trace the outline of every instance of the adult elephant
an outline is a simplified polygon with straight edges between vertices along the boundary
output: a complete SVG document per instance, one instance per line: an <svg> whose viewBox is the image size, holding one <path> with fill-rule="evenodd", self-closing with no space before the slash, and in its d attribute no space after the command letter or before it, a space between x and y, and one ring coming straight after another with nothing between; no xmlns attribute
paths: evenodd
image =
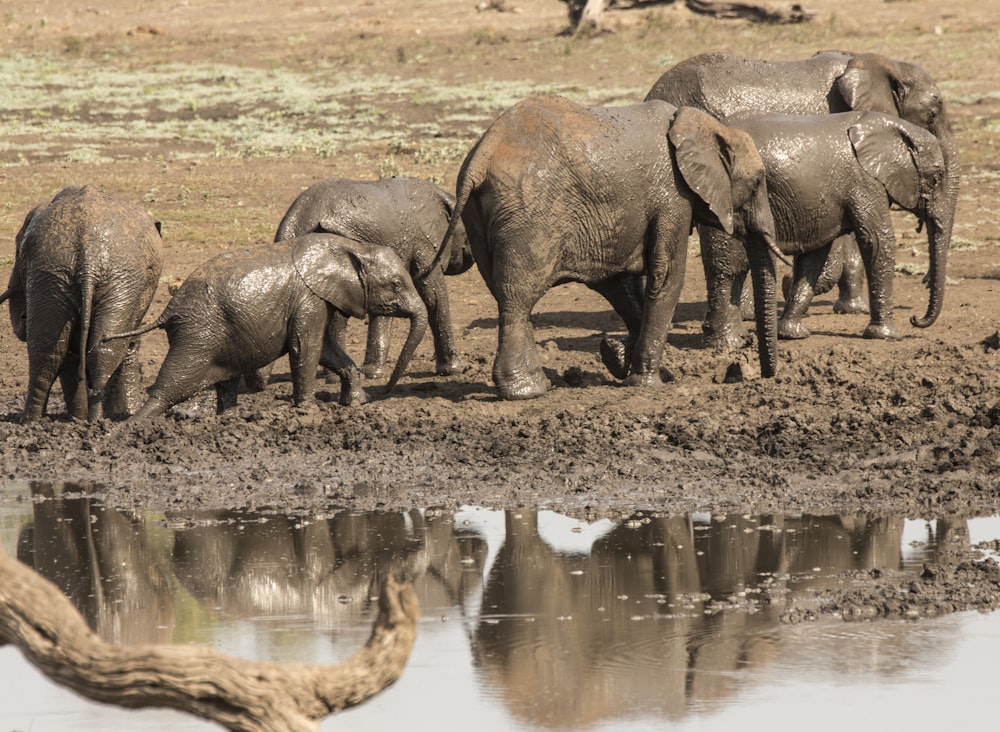
<svg viewBox="0 0 1000 732"><path fill-rule="evenodd" d="M896 245L890 213L891 203L913 213L927 229L931 252L942 248L943 221L953 219L952 199L946 190L944 157L938 139L927 131L898 118L869 111L818 115L771 115L730 122L733 126L746 131L755 142L764 164L778 246L786 254L796 255L796 271L802 258L826 251L833 240L848 233L854 234L867 271L871 314L863 335L869 338L900 338L892 318L892 297ZM733 261L745 257L743 243L725 233L699 225L704 257L712 266L708 266L709 313L723 314L733 282ZM800 320L808 300L794 289L789 302L790 314L778 328L802 327ZM926 316L910 318L913 325L926 328L940 310L933 290ZM723 323L708 322L710 329L722 328ZM791 332L788 337L804 337L809 333ZM760 246L750 241L746 247Z"/></svg>
<svg viewBox="0 0 1000 732"><path fill-rule="evenodd" d="M761 159L746 133L726 127L704 112L654 101L623 107L584 107L559 97L545 96L523 100L497 118L466 157L458 176L455 215L441 247L462 217L479 270L498 304L499 340L492 376L502 399L521 399L539 396L551 386L541 368L529 316L534 305L551 286L571 281L584 283L605 297L623 319L629 333L621 350L601 346L607 368L630 385L660 384L659 362L683 282L691 224L694 219L755 242L774 239ZM764 264L754 268L754 286L763 307L774 295L774 268L766 249L754 248L771 268L768 283ZM764 374L773 375L773 354L761 354ZM764 316L758 322L761 329L775 326Z"/></svg>
<svg viewBox="0 0 1000 732"><path fill-rule="evenodd" d="M218 412L235 405L240 378L288 353L292 373L293 401L297 404L313 397L318 366L322 365L341 376L341 404L367 402L355 363L328 335L333 312L363 319L368 314L406 317L411 320L410 330L385 391L392 389L407 367L427 327L427 312L400 258L386 247L362 243L330 234L313 234L253 249L228 252L212 259L187 277L156 322L113 338L134 337L159 327L166 330L170 347L147 399L136 417L156 416L208 386L216 386Z"/></svg>
<svg viewBox="0 0 1000 732"><path fill-rule="evenodd" d="M820 114L853 111L873 111L896 116L932 133L938 139L944 158L943 189L944 203L940 229L932 236L930 285L932 307L919 325L930 326L940 314L943 301L946 264L959 188L959 153L941 92L928 73L921 66L872 53L856 54L827 50L804 60L775 62L721 53L704 53L682 61L660 76L645 98L698 107L720 118L746 118L767 114ZM792 286L804 298L808 291L800 284L804 279L809 289L820 291L833 285L841 271L846 268L836 309L842 312L864 311L859 295L861 282L851 241L836 245L843 258L817 255L798 265L795 275L800 281ZM742 342L742 325L738 311L741 286L730 295L725 316L710 312L706 320L706 338L710 345L730 345ZM747 263L729 262L727 266L737 267L743 277ZM802 331L794 326L781 329L786 333ZM711 330L713 324L724 324L722 332ZM723 303L722 298L709 295L710 302ZM787 306L782 320L792 317ZM800 301L791 310L802 310Z"/></svg>
<svg viewBox="0 0 1000 732"><path fill-rule="evenodd" d="M0 302L10 299L10 319L17 338L27 343L29 367L27 392L21 419L26 422L43 417L55 378L60 380L67 411L72 418L96 420L106 416L128 416L139 397L138 341L103 342L106 335L138 326L145 314L157 287L162 265L160 224L135 205L91 186L69 186L60 191L54 198L30 211L16 237L15 262L6 291L0 295Z"/></svg>
<svg viewBox="0 0 1000 732"><path fill-rule="evenodd" d="M372 181L331 178L313 184L299 195L286 212L276 232L275 242L315 232L326 232L369 243L387 246L397 253L406 266L428 311L429 323L435 346L437 373L441 375L460 373L464 365L457 351L449 307L448 290L444 276L463 274L473 265L473 257L463 228L456 231L445 254L442 266L430 267L454 209L454 197L429 181L411 178L395 178ZM370 319L363 373L370 378L381 375L389 350L389 318L375 316ZM337 337L343 347L345 322L338 314Z"/></svg>

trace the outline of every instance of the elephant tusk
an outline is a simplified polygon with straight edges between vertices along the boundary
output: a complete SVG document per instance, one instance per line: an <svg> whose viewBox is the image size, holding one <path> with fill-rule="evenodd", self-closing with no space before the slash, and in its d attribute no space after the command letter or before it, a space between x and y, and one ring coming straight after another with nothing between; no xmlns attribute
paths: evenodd
<svg viewBox="0 0 1000 732"><path fill-rule="evenodd" d="M782 262L787 266L792 267L793 263L787 259L785 255L777 246L772 239L768 237L765 240L772 253Z"/></svg>

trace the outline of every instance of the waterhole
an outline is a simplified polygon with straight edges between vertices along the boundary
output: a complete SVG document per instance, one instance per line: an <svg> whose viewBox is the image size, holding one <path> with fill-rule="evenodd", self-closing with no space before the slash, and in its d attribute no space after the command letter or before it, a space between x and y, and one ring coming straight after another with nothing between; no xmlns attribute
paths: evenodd
<svg viewBox="0 0 1000 732"><path fill-rule="evenodd" d="M357 513L331 508L321 515L289 516L263 510L162 513L114 511L66 486L12 484L0 489L0 546L61 588L97 633L113 643L199 644L244 658L334 664L360 649L369 636L380 580L389 573L412 581L422 606L418 640L401 680L365 705L326 719L323 730L397 729L403 713L407 730L574 730L735 729L753 720L780 728L843 729L846 714L864 729L946 729L994 715L992 669L1000 653L1000 613L961 612L914 619L904 614L851 623L825 605L838 593L892 578L905 590L928 568L989 558L1000 539L1000 520L872 516L649 514L589 522L548 511L425 508L404 513ZM11 645L0 649L0 730L209 730L215 726L169 710L130 711L89 702L43 678Z"/></svg>

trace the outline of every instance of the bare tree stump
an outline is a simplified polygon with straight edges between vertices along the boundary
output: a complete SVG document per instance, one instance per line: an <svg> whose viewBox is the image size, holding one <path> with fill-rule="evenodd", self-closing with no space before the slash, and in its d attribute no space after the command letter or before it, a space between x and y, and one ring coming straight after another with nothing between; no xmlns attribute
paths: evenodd
<svg viewBox="0 0 1000 732"><path fill-rule="evenodd" d="M715 2L707 0L684 0L684 4L691 12L723 19L744 19L753 22L772 24L786 24L808 22L814 13L805 9L799 4L777 7L747 3L729 2ZM575 34L594 34L606 30L603 20L603 13L609 7L623 9L661 4L673 4L676 0L564 0L568 5L570 24L569 32Z"/></svg>
<svg viewBox="0 0 1000 732"><path fill-rule="evenodd" d="M419 604L409 584L398 585L390 576L382 585L378 612L370 638L363 648L341 664L329 666L259 662L225 656L205 647L159 645L125 647L107 643L92 632L70 601L50 582L0 549L0 645L13 644L49 678L93 700L129 708L168 707L219 723L228 729L249 732L302 732L319 730L319 720L328 715L363 702L398 680L414 645Z"/></svg>

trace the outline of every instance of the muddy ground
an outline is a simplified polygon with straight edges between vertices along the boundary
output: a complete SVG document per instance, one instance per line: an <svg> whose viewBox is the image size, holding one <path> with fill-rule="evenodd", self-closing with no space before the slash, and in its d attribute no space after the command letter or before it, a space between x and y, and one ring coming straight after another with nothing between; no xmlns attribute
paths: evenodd
<svg viewBox="0 0 1000 732"><path fill-rule="evenodd" d="M1000 500L1000 249L996 204L1000 165L1000 58L995 45L1000 9L995 3L847 0L806 2L817 13L809 25L772 27L703 18L670 4L607 13L615 32L588 39L566 37L565 5L554 0L515 0L500 4L513 12L477 9L475 0L365 0L319 5L293 0L164 4L130 0L87 4L45 0L32 4L1 2L4 58L49 57L131 73L167 64L235 64L263 68L324 69L331 79L378 74L444 86L465 80L581 90L634 89L637 100L672 62L703 50L720 49L779 59L802 57L824 48L879 51L922 64L946 92L963 159L964 176L944 313L931 329L913 330L907 320L927 306L919 271L927 264L926 241L911 218L898 215L897 317L905 337L896 343L863 341L864 316L834 316L829 295L813 303L807 340L782 344L777 378L724 382L729 364L756 361L755 350L719 355L700 348L705 285L695 244L664 364L672 380L662 388L624 388L605 372L597 355L600 338L623 328L607 304L584 287L569 285L552 290L536 308L536 331L553 390L529 402L498 402L489 377L497 335L495 304L475 269L451 280L452 313L468 371L448 378L435 377L429 337L396 392L354 409L337 406L334 385L310 406L292 406L286 367L279 367L265 393L241 395L238 408L216 417L210 392L153 421L88 424L67 421L57 387L47 420L23 426L17 422L26 382L26 352L5 321L0 326L0 473L6 481L65 480L98 490L111 505L158 508L263 507L297 510L334 506L396 509L430 506L542 507L580 516L625 515L638 508L659 511L882 513L933 518L995 514ZM357 139L340 154L219 155L181 138L132 147L101 139L101 99L76 108L44 109L82 132L86 145L108 153L108 160L31 153L33 141L19 137L0 150L0 279L7 280L15 234L27 209L69 183L92 183L142 203L164 225L165 273L149 318L160 313L171 286L219 250L267 241L288 205L305 186L327 176L376 178L388 168L453 185L461 157L422 154L444 138L474 143L491 116L427 132L445 102L411 95L385 99L387 114L412 126L399 144L364 139L371 130L350 117L316 119L317 129L357 128ZM152 384L167 344L159 331L143 342L144 379ZM362 358L362 323L351 328L354 358ZM186 113L224 116L239 111L221 106Z"/></svg>

